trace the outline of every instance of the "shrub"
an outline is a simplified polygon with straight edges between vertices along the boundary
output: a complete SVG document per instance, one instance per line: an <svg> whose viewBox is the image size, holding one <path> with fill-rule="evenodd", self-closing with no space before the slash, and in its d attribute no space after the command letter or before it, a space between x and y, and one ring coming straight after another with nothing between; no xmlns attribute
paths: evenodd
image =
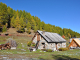
<svg viewBox="0 0 80 60"><path fill-rule="evenodd" d="M47 49L42 49L42 51L47 51Z"/></svg>
<svg viewBox="0 0 80 60"><path fill-rule="evenodd" d="M2 32L6 32L7 30L6 26L4 24L2 31Z"/></svg>
<svg viewBox="0 0 80 60"><path fill-rule="evenodd" d="M50 49L45 50L48 52L52 52L52 50Z"/></svg>
<svg viewBox="0 0 80 60"><path fill-rule="evenodd" d="M59 48L59 51L62 51L63 48Z"/></svg>
<svg viewBox="0 0 80 60"><path fill-rule="evenodd" d="M59 51L66 51L70 49L67 48L59 48Z"/></svg>
<svg viewBox="0 0 80 60"><path fill-rule="evenodd" d="M27 44L30 48L32 41L29 41Z"/></svg>
<svg viewBox="0 0 80 60"><path fill-rule="evenodd" d="M51 52L53 51L50 49L42 49L42 51Z"/></svg>

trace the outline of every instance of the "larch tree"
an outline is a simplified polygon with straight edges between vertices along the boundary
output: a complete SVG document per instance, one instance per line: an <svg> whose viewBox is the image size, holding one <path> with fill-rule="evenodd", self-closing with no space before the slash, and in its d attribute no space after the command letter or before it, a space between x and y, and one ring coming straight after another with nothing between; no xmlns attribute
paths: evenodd
<svg viewBox="0 0 80 60"><path fill-rule="evenodd" d="M28 22L27 25L27 33L30 33L31 31L30 32L31 28L30 22Z"/></svg>
<svg viewBox="0 0 80 60"><path fill-rule="evenodd" d="M22 15L23 11L21 9L19 12L19 19Z"/></svg>
<svg viewBox="0 0 80 60"><path fill-rule="evenodd" d="M1 1L0 4L0 24L1 22L4 26L7 22L7 18L8 20L7 16L8 18L7 11L7 5L2 3Z"/></svg>
<svg viewBox="0 0 80 60"><path fill-rule="evenodd" d="M13 9L9 7L8 8L7 10L8 14L7 12L8 18L8 28L12 27L11 26L10 23L11 25L11 19L13 16Z"/></svg>
<svg viewBox="0 0 80 60"><path fill-rule="evenodd" d="M21 23L19 23L20 25L20 29L19 27L20 30L18 31L23 32L26 30L24 30L25 26L23 18L24 19L21 15L19 22Z"/></svg>
<svg viewBox="0 0 80 60"><path fill-rule="evenodd" d="M15 23L16 25L17 30L19 30L21 27L20 23L19 16L17 15Z"/></svg>
<svg viewBox="0 0 80 60"><path fill-rule="evenodd" d="M69 34L68 32L68 37L71 38L70 32Z"/></svg>
<svg viewBox="0 0 80 60"><path fill-rule="evenodd" d="M11 24L10 22L11 26L12 27L16 27L15 21L16 23L14 16L11 18Z"/></svg>

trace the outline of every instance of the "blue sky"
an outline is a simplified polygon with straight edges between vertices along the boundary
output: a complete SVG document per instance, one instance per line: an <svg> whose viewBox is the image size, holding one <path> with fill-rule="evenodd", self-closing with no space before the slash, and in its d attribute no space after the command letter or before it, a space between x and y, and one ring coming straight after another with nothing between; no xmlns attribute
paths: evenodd
<svg viewBox="0 0 80 60"><path fill-rule="evenodd" d="M24 10L28 12L31 12L29 13L33 16L36 16L40 18L42 22L43 20L46 24L50 23L49 24L61 27L62 28L68 28L69 30L69 28L74 31L80 33L80 0L0 0L0 2L4 3L8 6L9 6L14 9L17 10L17 9L20 10Z"/></svg>

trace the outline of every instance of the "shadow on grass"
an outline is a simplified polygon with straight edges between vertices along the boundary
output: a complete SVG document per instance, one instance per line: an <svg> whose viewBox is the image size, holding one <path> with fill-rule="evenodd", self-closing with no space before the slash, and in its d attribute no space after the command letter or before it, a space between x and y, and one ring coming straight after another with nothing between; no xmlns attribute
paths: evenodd
<svg viewBox="0 0 80 60"><path fill-rule="evenodd" d="M76 58L72 57L74 58L68 57L70 56L58 55L52 55L53 59L56 60L80 60L80 59Z"/></svg>

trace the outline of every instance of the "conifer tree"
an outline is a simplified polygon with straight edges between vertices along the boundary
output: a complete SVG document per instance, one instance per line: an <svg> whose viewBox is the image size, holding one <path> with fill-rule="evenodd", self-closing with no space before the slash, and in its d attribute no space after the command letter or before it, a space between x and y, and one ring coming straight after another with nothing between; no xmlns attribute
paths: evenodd
<svg viewBox="0 0 80 60"><path fill-rule="evenodd" d="M37 30L37 27L35 25L34 27L34 32L38 31Z"/></svg>
<svg viewBox="0 0 80 60"><path fill-rule="evenodd" d="M31 28L32 29L34 30L34 28L36 25L34 20L31 16L31 22L30 20Z"/></svg>
<svg viewBox="0 0 80 60"><path fill-rule="evenodd" d="M24 27L24 20L22 19L24 19L21 15L20 19L20 23L21 27L25 28Z"/></svg>
<svg viewBox="0 0 80 60"><path fill-rule="evenodd" d="M7 30L6 26L4 24L2 31L2 32L6 32Z"/></svg>
<svg viewBox="0 0 80 60"><path fill-rule="evenodd" d="M30 35L31 26L29 21L27 24L27 33L29 33Z"/></svg>
<svg viewBox="0 0 80 60"><path fill-rule="evenodd" d="M63 34L63 32L61 30L59 34L62 36Z"/></svg>
<svg viewBox="0 0 80 60"><path fill-rule="evenodd" d="M7 11L7 5L2 3L1 1L0 3L0 22L4 25L8 22L7 19L8 19L7 16L8 18Z"/></svg>
<svg viewBox="0 0 80 60"><path fill-rule="evenodd" d="M11 19L11 27L16 27L14 15Z"/></svg>
<svg viewBox="0 0 80 60"><path fill-rule="evenodd" d="M16 24L17 31L18 29L19 31L21 27L19 17L17 14L15 25Z"/></svg>
<svg viewBox="0 0 80 60"><path fill-rule="evenodd" d="M19 12L19 19L23 14L21 13L23 13L21 9Z"/></svg>
<svg viewBox="0 0 80 60"><path fill-rule="evenodd" d="M70 32L69 34L68 32L68 37L71 38Z"/></svg>
<svg viewBox="0 0 80 60"><path fill-rule="evenodd" d="M42 22L40 22L40 30L44 30L42 29L43 25Z"/></svg>
<svg viewBox="0 0 80 60"><path fill-rule="evenodd" d="M25 25L23 19L24 19L21 15L19 22L20 22L20 26L19 30L20 32L24 32L25 30L24 31Z"/></svg>

